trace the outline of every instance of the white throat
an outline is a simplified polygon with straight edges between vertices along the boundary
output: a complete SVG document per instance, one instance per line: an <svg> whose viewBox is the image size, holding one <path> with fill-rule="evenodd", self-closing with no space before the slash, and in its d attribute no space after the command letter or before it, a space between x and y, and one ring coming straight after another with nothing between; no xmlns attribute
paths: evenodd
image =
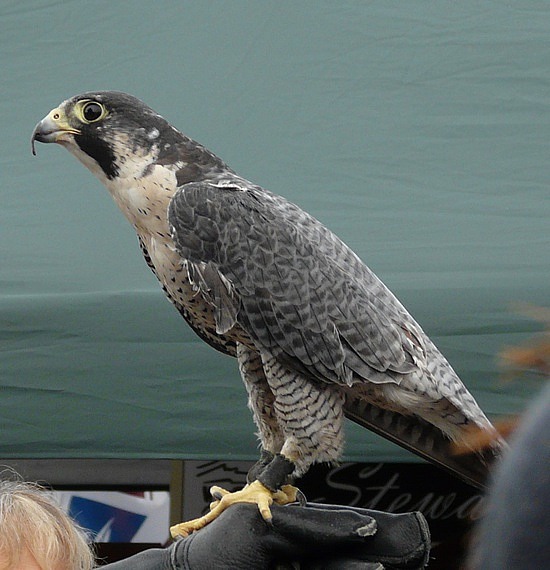
<svg viewBox="0 0 550 570"><path fill-rule="evenodd" d="M179 165L163 165L153 164L158 156L158 145L153 145L150 152L133 151L131 143L125 135L118 135L116 139L111 142L117 162L118 173L116 177L109 179L98 163L81 149L74 141L68 142L63 144L82 164L92 172L107 189L122 212L140 235L152 234L158 232L169 235L167 216L167 210L169 202L177 187L175 171Z"/></svg>

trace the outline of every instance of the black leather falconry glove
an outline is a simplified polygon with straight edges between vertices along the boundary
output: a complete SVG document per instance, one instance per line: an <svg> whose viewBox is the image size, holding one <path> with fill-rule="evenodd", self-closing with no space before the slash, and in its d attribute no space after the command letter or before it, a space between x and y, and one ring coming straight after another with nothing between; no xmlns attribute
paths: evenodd
<svg viewBox="0 0 550 570"><path fill-rule="evenodd" d="M342 506L308 503L305 507L294 504L286 506L271 505L273 520L270 526L260 516L256 505L244 504L233 505L206 527L176 542L168 548L149 550L122 561L104 566L108 570L265 570L279 568L298 568L302 570L366 570L423 569L427 564L430 546L429 530L423 515L419 513L395 514Z"/></svg>

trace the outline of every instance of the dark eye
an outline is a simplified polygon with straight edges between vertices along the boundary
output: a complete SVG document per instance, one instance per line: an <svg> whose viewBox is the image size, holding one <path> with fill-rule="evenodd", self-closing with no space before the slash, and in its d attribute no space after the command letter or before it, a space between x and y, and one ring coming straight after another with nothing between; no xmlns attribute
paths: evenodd
<svg viewBox="0 0 550 570"><path fill-rule="evenodd" d="M99 104L95 102L87 102L83 108L82 112L84 119L88 122L93 122L98 120L103 114L103 107Z"/></svg>

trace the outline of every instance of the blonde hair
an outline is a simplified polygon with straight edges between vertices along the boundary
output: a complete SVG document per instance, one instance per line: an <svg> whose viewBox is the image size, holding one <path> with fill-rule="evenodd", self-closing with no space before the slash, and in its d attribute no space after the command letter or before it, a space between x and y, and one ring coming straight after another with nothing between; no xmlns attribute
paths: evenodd
<svg viewBox="0 0 550 570"><path fill-rule="evenodd" d="M30 552L42 570L90 570L95 567L93 553L86 540L84 533L62 510L44 488L38 485L15 480L0 480L0 570L5 570L15 567L25 550Z"/></svg>

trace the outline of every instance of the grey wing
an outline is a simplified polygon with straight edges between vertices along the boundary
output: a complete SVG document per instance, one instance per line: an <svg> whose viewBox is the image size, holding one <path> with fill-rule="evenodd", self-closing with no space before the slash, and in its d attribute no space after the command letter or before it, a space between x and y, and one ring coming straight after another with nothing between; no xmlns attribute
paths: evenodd
<svg viewBox="0 0 550 570"><path fill-rule="evenodd" d="M362 263L344 244L316 220L286 200L254 186L217 186L206 183L192 183L184 186L176 193L169 207L169 218L176 247L190 268L190 275L215 302L219 331L226 331L233 324L237 324L249 334L256 346L265 348L288 366L318 379L350 385L360 381L400 383L405 374L415 369L418 357L423 354L422 342L416 335L400 323L400 316L392 304L385 304L377 295L380 282L371 280L375 287L370 288L364 274L355 267Z"/></svg>

